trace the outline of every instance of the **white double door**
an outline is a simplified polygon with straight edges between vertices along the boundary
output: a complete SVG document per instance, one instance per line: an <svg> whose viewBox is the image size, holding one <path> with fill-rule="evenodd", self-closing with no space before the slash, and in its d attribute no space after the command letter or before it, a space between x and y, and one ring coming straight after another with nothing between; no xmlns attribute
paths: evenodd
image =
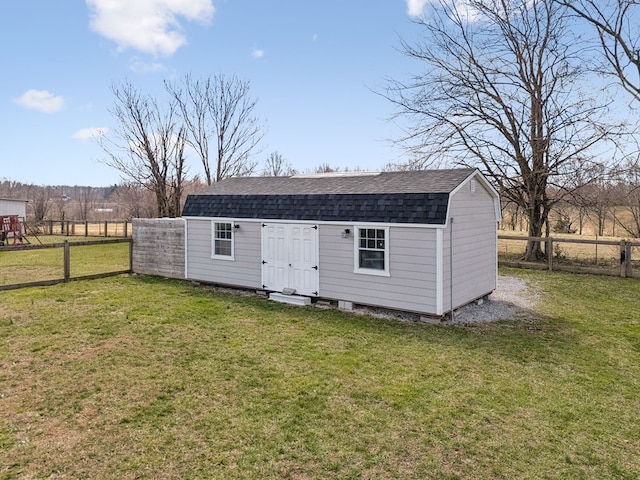
<svg viewBox="0 0 640 480"><path fill-rule="evenodd" d="M262 223L262 281L264 289L281 292L285 289L294 289L296 294L315 296L319 296L318 237L318 226L306 224Z"/></svg>

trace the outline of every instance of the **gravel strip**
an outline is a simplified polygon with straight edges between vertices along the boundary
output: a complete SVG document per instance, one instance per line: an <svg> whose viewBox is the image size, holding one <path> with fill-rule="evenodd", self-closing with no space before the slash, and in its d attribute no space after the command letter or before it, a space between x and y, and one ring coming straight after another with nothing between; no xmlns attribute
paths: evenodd
<svg viewBox="0 0 640 480"><path fill-rule="evenodd" d="M522 279L510 276L499 276L497 282L497 288L489 297L489 299L469 304L455 311L453 321L447 318L441 322L436 318L427 321L431 323L454 324L478 324L491 322L499 320L514 320L528 315L539 299L539 295ZM425 317L415 313L398 311L366 306L357 306L352 313L367 315L382 318L391 318L399 320L416 322L425 321Z"/></svg>
<svg viewBox="0 0 640 480"><path fill-rule="evenodd" d="M540 296L522 279L510 276L499 276L496 290L490 295L488 300L484 301L480 304L472 303L454 312L453 323L469 324L474 323L484 323L499 320L515 320L533 309Z"/></svg>
<svg viewBox="0 0 640 480"><path fill-rule="evenodd" d="M496 290L485 300L480 303L474 302L455 311L453 321L447 317L445 324L475 324L486 323L499 320L514 320L529 315L539 298L538 293L528 285L526 281L517 277L507 276L498 276ZM353 313L367 315L382 318L392 318L404 321L420 322L425 320L420 314L359 305L354 308ZM241 295L256 296L255 292L250 290L234 289L219 287L208 287L216 291ZM438 319L433 318L433 323L439 323ZM319 303L315 306L324 306L324 303ZM333 308L328 305L324 308Z"/></svg>

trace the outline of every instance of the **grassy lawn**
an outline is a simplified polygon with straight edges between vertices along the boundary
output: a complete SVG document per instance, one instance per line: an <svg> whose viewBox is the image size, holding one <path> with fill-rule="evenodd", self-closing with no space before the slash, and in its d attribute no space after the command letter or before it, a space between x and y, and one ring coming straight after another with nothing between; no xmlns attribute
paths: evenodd
<svg viewBox="0 0 640 480"><path fill-rule="evenodd" d="M0 285L6 285L38 281L46 281L64 278L63 247L57 248L30 250L9 250L0 251ZM73 242L87 242L105 240L98 238L77 239L71 238L50 236L43 239L42 244L60 243L68 240L70 244L70 252L71 278L125 270L129 269L129 244L125 243L74 246Z"/></svg>
<svg viewBox="0 0 640 480"><path fill-rule="evenodd" d="M523 319L478 326L436 326L377 319L315 308L290 307L255 298L226 295L186 282L139 276L125 276L0 293L0 478L206 479L429 479L566 479L640 478L640 281L511 270L502 272L524 277L543 291L538 311Z"/></svg>

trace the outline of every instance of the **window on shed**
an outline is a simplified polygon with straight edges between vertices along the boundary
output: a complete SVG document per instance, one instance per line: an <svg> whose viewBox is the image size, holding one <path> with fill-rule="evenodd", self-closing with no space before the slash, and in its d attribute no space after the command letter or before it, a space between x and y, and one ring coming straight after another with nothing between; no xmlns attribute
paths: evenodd
<svg viewBox="0 0 640 480"><path fill-rule="evenodd" d="M231 259L233 258L233 224L230 222L214 222L213 249L213 256Z"/></svg>
<svg viewBox="0 0 640 480"><path fill-rule="evenodd" d="M378 275L389 275L388 254L388 228L379 228L357 227L356 246L356 273L364 273Z"/></svg>

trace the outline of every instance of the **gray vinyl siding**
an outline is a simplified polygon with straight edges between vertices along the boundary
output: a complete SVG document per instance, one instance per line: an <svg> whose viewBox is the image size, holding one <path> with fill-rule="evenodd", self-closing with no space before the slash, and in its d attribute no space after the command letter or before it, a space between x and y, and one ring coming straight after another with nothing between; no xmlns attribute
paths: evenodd
<svg viewBox="0 0 640 480"><path fill-rule="evenodd" d="M325 298L349 301L360 304L436 314L436 235L434 228L415 228L389 227L389 277L354 273L354 238L356 231L353 225L321 225L319 233L320 255L320 296ZM345 228L350 228L353 234L350 238L342 238L341 233Z"/></svg>
<svg viewBox="0 0 640 480"><path fill-rule="evenodd" d="M27 202L20 200L4 199L0 199L0 215L17 215L22 218L26 218L26 206Z"/></svg>
<svg viewBox="0 0 640 480"><path fill-rule="evenodd" d="M187 219L187 256L186 261L188 279L251 288L261 288L261 237L260 224L255 222L243 222L239 221L233 222L241 227L234 231L234 260L218 259L212 258L212 219Z"/></svg>
<svg viewBox="0 0 640 480"><path fill-rule="evenodd" d="M476 191L471 193L468 180L455 194L451 199L450 218L454 218L453 225L450 220L443 237L444 274L443 283L444 309L448 312L451 308L450 241L450 232L453 227L453 309L490 293L496 288L497 248L497 225L493 198L480 182L476 182Z"/></svg>

